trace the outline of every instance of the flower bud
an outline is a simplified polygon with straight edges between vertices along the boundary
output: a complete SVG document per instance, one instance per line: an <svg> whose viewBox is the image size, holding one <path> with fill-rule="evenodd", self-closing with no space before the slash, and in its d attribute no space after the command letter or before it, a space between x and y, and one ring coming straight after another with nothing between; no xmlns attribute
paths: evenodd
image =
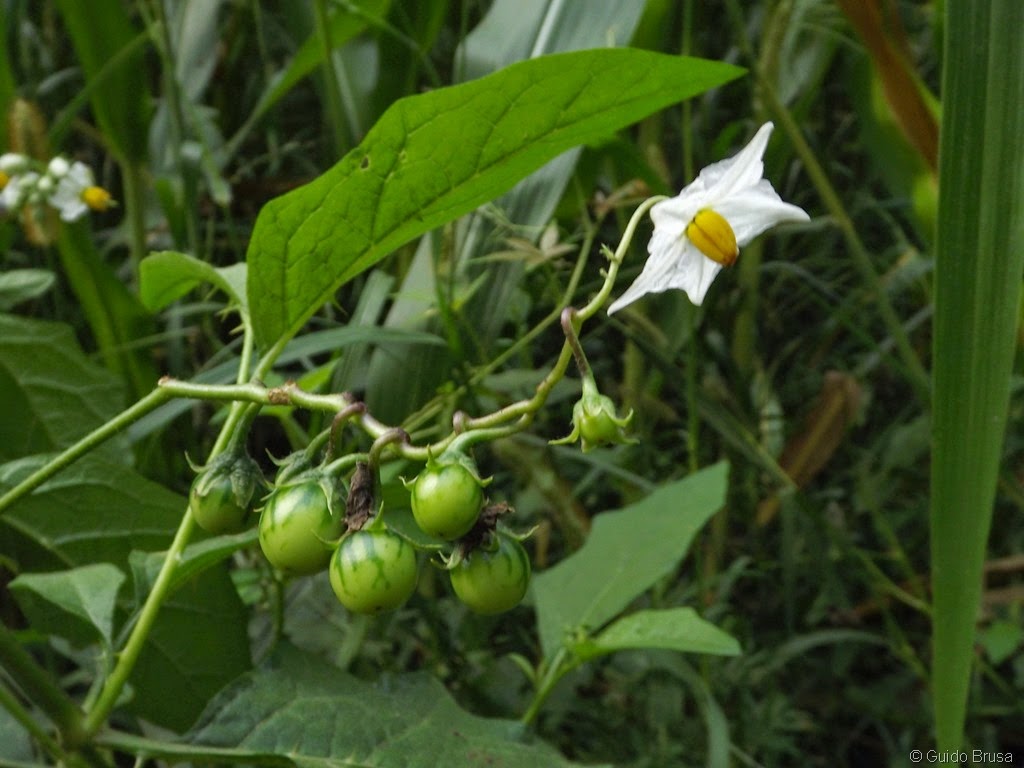
<svg viewBox="0 0 1024 768"><path fill-rule="evenodd" d="M553 444L566 444L581 440L581 448L585 453L600 445L611 444L628 444L638 442L626 434L625 429L634 417L632 409L625 417L620 417L616 414L614 401L599 392L592 380L585 379L582 396L573 408L573 430L567 437L549 442Z"/></svg>

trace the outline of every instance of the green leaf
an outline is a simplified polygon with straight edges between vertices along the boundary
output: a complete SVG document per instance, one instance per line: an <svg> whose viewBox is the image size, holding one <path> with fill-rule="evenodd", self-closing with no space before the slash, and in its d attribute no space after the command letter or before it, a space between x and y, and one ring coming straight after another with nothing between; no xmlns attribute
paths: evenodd
<svg viewBox="0 0 1024 768"><path fill-rule="evenodd" d="M239 307L243 317L248 315L245 291L246 267L244 263L218 268L189 255L173 251L151 253L140 262L140 299L149 310L158 310L177 300L201 283L210 283L225 293L233 303Z"/></svg>
<svg viewBox="0 0 1024 768"><path fill-rule="evenodd" d="M107 647L111 645L114 611L118 593L126 577L116 566L100 563L52 573L22 574L9 585L23 612L34 629L63 637L80 646L102 639Z"/></svg>
<svg viewBox="0 0 1024 768"><path fill-rule="evenodd" d="M554 567L534 577L532 587L538 614L539 632L545 655L550 658L579 628L593 633L628 606L630 602L676 568L685 555L695 534L724 503L728 464L719 463L671 484L661 487L639 502L616 512L598 514L583 548Z"/></svg>
<svg viewBox="0 0 1024 768"><path fill-rule="evenodd" d="M1024 264L1024 94L1024 51L1019 30L1024 29L1024 4L1015 0L995 0L983 3L953 2L947 4L939 168L939 206L935 270L931 492L931 550L933 601L932 689L938 749L953 750L960 748L975 651L976 621L981 600L983 569L1006 430Z"/></svg>
<svg viewBox="0 0 1024 768"><path fill-rule="evenodd" d="M254 545L258 539L258 532L256 527L238 534L213 537L188 546L180 555L179 564L174 574L168 594L172 594L180 587L204 571L225 560L237 551ZM141 602L145 595L152 588L166 555L164 551L156 552L133 551L130 555L129 561L137 595L137 601Z"/></svg>
<svg viewBox="0 0 1024 768"><path fill-rule="evenodd" d="M273 755L287 758L302 768L342 768L436 768L440 766L501 766L505 768L555 768L572 765L547 744L528 741L515 721L478 718L461 710L440 683L424 672L387 678L375 684L362 681L314 657L286 646L278 650L268 663L235 682L212 700L205 713L185 738L193 748L211 747L245 751L267 760Z"/></svg>
<svg viewBox="0 0 1024 768"><path fill-rule="evenodd" d="M52 271L41 269L17 269L0 273L0 310L8 310L23 302L37 297L47 292L55 281L55 276Z"/></svg>
<svg viewBox="0 0 1024 768"><path fill-rule="evenodd" d="M236 591L226 564L222 563L182 582L177 582L175 594L164 605L131 675L130 681L135 697L127 703L126 709L162 726L181 732L193 723L216 693L251 667L247 629L249 616Z"/></svg>
<svg viewBox="0 0 1024 768"><path fill-rule="evenodd" d="M516 181L568 148L603 137L659 109L737 77L742 71L731 65L628 49L603 49L550 56L522 62L479 80L401 99L389 108L360 145L314 182L266 204L257 220L248 252L250 306L261 308L253 318L257 341L265 348L296 333L309 316L333 296L339 286L416 236L468 212L510 188Z"/></svg>
<svg viewBox="0 0 1024 768"><path fill-rule="evenodd" d="M132 550L167 550L185 509L186 500L129 469L90 454L71 465L28 496L18 500L0 518L0 554L14 562L20 571L62 570L95 563L109 563L127 573ZM181 584L161 611L130 679L134 697L126 707L163 727L183 730L191 724L213 694L249 666L247 618L225 565L208 569ZM0 465L0 491L5 490L38 465L38 460L24 460Z"/></svg>
<svg viewBox="0 0 1024 768"><path fill-rule="evenodd" d="M69 325L0 314L0 409L0 462L35 453L54 451L65 448L122 410L124 402L119 382L110 372L88 360L81 351ZM123 449L123 444L118 441L101 449L107 454Z"/></svg>
<svg viewBox="0 0 1024 768"><path fill-rule="evenodd" d="M573 646L576 655L586 660L617 651L631 649L660 649L720 655L736 655L740 653L739 644L734 638L698 616L694 609L686 607L639 611L618 620L594 637L588 638Z"/></svg>

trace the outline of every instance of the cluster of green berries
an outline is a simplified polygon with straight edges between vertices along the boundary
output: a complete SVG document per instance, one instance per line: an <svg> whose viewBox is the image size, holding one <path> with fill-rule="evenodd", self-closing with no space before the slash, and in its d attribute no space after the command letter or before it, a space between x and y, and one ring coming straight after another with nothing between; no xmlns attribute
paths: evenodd
<svg viewBox="0 0 1024 768"><path fill-rule="evenodd" d="M387 525L381 510L374 508L373 476L360 464L349 482L346 498L341 499L342 486L333 478L293 462L283 465L259 515L259 542L266 559L280 572L292 576L310 575L328 568L332 588L341 603L352 612L372 614L400 607L415 591L419 570L418 546ZM427 536L447 542L446 553L437 553L438 563L447 570L455 595L473 611L483 614L501 613L517 606L524 596L530 579L530 561L518 537L498 524L498 519L507 509L506 505L486 505L483 489L487 482L480 478L470 457L454 451L431 460L415 479L407 482L414 520ZM190 490L190 506L195 520L204 530L217 535L243 531L250 521L258 487L264 482L258 466L245 453L228 453L201 469Z"/></svg>

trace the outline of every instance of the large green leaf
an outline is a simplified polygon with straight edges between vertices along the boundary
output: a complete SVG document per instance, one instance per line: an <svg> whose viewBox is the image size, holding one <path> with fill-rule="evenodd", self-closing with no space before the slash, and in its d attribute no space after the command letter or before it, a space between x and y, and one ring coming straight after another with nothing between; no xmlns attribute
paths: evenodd
<svg viewBox="0 0 1024 768"><path fill-rule="evenodd" d="M35 453L48 452L65 448L123 409L123 393L115 376L87 359L78 346L70 327L62 324L0 314L0 404L0 462Z"/></svg>
<svg viewBox="0 0 1024 768"><path fill-rule="evenodd" d="M375 684L359 680L315 657L285 646L267 664L243 677L212 700L208 708L186 738L190 746L240 750L264 760L273 755L286 758L305 768L436 768L440 766L501 766L505 768L554 768L573 765L546 744L527 741L515 721L482 719L462 711L435 678L421 673L387 678Z"/></svg>
<svg viewBox="0 0 1024 768"><path fill-rule="evenodd" d="M551 657L579 629L595 632L659 579L674 570L685 555L695 534L724 503L728 465L719 463L676 482L661 487L637 503L618 511L598 515L583 548L554 567L534 577L532 585L538 617L539 631L545 655Z"/></svg>
<svg viewBox="0 0 1024 768"><path fill-rule="evenodd" d="M64 470L31 494L15 502L0 519L0 553L24 571L54 571L97 563L109 563L127 573L132 550L167 550L185 508L186 500L125 467L90 454ZM128 706L131 710L164 727L182 730L192 723L212 695L250 665L245 612L223 563L178 586L175 596L164 605L130 679L134 695ZM38 461L24 460L0 466L0 491L6 490L38 465Z"/></svg>
<svg viewBox="0 0 1024 768"><path fill-rule="evenodd" d="M486 15L464 40L455 59L463 66L462 81L486 76L518 61L554 53L628 43L646 3L597 2L566 3L543 0L497 0L490 5ZM454 297L463 327L473 329L482 357L496 354L492 345L500 338L499 330L522 304L515 296L522 288L523 263L517 262L483 264L475 260L495 247L495 224L487 215L464 218L454 239L460 245L453 256L455 272L475 285L469 300ZM456 349L415 348L401 358L380 349L373 354L366 375L367 402L374 413L385 421L399 421L432 397L460 363ZM507 220L529 232L539 232L548 223L576 167L580 147L566 151L536 170L495 201L495 206ZM436 305L436 245L424 238L387 315L386 326L400 328L437 328L441 325ZM404 370L417 370L416 377L404 376Z"/></svg>
<svg viewBox="0 0 1024 768"><path fill-rule="evenodd" d="M739 76L741 69L725 64L627 49L605 49L548 56L516 64L480 80L402 99L392 105L360 144L320 178L267 204L258 216L249 250L248 294L258 342L266 347L293 334L343 283L412 238L469 211L507 190L518 180L567 148L601 138L659 109Z"/></svg>
<svg viewBox="0 0 1024 768"><path fill-rule="evenodd" d="M111 643L115 608L118 592L125 579L124 574L116 567L106 562L52 573L23 574L10 583L10 587L22 610L34 629L65 638L78 645L84 645L101 638L108 647Z"/></svg>

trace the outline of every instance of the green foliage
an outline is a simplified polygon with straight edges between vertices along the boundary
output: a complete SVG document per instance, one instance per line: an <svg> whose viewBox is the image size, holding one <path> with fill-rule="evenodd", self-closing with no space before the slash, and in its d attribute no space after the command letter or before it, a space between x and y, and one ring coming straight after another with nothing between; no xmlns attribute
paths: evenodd
<svg viewBox="0 0 1024 768"><path fill-rule="evenodd" d="M543 743L529 743L516 722L478 718L463 712L435 679L423 674L402 675L372 684L354 678L316 658L285 646L263 666L242 677L212 700L207 710L184 739L200 756L202 747L236 750L239 758L260 760L282 755L299 767L338 763L380 768L392 766L427 767L443 765L499 764L511 768L541 766L554 768L573 765Z"/></svg>
<svg viewBox="0 0 1024 768"><path fill-rule="evenodd" d="M622 611L629 603L678 566L697 532L724 501L727 465L718 464L679 481L662 486L634 505L615 513L606 513L598 517L590 534L580 551L534 579L533 590L537 606L539 631L545 655L550 657L579 630L594 632Z"/></svg>
<svg viewBox="0 0 1024 768"><path fill-rule="evenodd" d="M118 380L111 372L86 358L76 344L71 327L58 323L0 314L0 396L6 405L0 412L0 431L6 438L0 442L0 460L9 461L24 456L65 448L122 409L123 401Z"/></svg>
<svg viewBox="0 0 1024 768"><path fill-rule="evenodd" d="M517 64L486 78L397 101L352 152L314 182L267 205L258 217L247 259L249 304L261 306L253 318L257 342L265 349L295 334L306 320L344 283L411 239L462 214L506 191L515 181L567 148L600 138L660 108L738 76L740 71L728 65L666 57L635 50L612 49L559 55Z"/></svg>
<svg viewBox="0 0 1024 768"><path fill-rule="evenodd" d="M90 91L91 108L107 140L120 159L127 162L139 162L146 156L146 129L149 106L141 50L135 49L127 56L118 56L123 50L130 47L137 34L124 4L119 0L99 0L86 4L70 0L55 0L74 46L86 81L95 84Z"/></svg>
<svg viewBox="0 0 1024 768"><path fill-rule="evenodd" d="M21 575L9 585L19 602L20 607L36 629L65 638L78 645L85 645L95 640L97 635L109 649L112 641L114 611L118 592L125 579L124 574L112 564L98 563L60 572Z"/></svg>

